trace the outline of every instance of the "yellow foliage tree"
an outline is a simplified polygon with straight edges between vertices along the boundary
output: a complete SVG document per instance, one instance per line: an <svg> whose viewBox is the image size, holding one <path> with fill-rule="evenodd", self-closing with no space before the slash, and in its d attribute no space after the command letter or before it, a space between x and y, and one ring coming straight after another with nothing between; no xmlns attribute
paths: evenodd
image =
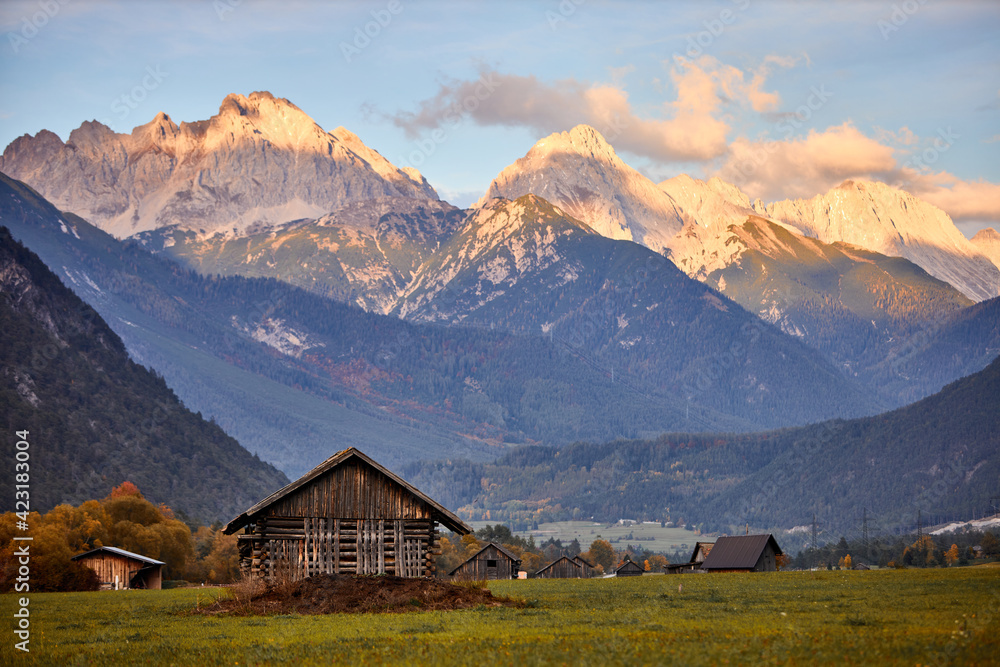
<svg viewBox="0 0 1000 667"><path fill-rule="evenodd" d="M662 571L668 563L667 557L658 554L650 557L647 562L650 566L649 570L656 572Z"/></svg>
<svg viewBox="0 0 1000 667"><path fill-rule="evenodd" d="M960 556L959 551L957 544L953 544L949 550L945 553L945 557L946 561L949 566L953 565L957 560L958 562Z"/></svg>
<svg viewBox="0 0 1000 667"><path fill-rule="evenodd" d="M466 560L480 550L483 546L481 542L476 538L474 534L470 533L461 537L462 552L462 561Z"/></svg>
<svg viewBox="0 0 1000 667"><path fill-rule="evenodd" d="M24 530L17 528L19 520L13 512L0 516L0 591L26 592L15 588L18 584L30 586L29 592L84 590L96 590L98 583L97 577L91 569L70 560L76 552L69 547L66 536L70 531L63 522L72 516L68 506L60 506L59 511L53 511L44 516L32 511L27 518L32 540L29 544L31 563L29 581L18 582L19 559L14 552L27 542L14 542L13 536L26 536Z"/></svg>

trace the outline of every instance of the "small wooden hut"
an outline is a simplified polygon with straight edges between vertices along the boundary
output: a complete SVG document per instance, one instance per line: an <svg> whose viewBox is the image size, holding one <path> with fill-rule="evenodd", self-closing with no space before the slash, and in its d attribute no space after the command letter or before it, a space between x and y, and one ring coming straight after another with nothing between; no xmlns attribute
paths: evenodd
<svg viewBox="0 0 1000 667"><path fill-rule="evenodd" d="M553 562L539 570L535 573L534 577L539 578L557 578L561 579L572 578L584 578L583 566L578 562L566 556L562 556Z"/></svg>
<svg viewBox="0 0 1000 667"><path fill-rule="evenodd" d="M578 554L571 559L581 565L582 578L591 578L594 574L594 565L584 559Z"/></svg>
<svg viewBox="0 0 1000 667"><path fill-rule="evenodd" d="M722 572L751 571L755 572L776 571L777 567L776 555L783 553L772 534L756 535L719 537L700 568L709 572Z"/></svg>
<svg viewBox="0 0 1000 667"><path fill-rule="evenodd" d="M114 547L101 547L75 556L71 560L79 562L95 571L98 577L101 590L142 589L162 589L162 568L165 563L138 554Z"/></svg>
<svg viewBox="0 0 1000 667"><path fill-rule="evenodd" d="M521 561L517 556L502 546L491 542L486 545L475 554L453 570L449 575L454 578L464 580L484 580L517 579Z"/></svg>
<svg viewBox="0 0 1000 667"><path fill-rule="evenodd" d="M228 535L244 529L238 540L241 570L271 582L279 578L299 579L322 573L392 574L408 577L432 576L435 571L434 556L438 547L437 523L461 535L473 532L458 517L355 448L349 448L334 455L300 478L264 499L235 518L223 530Z"/></svg>
<svg viewBox="0 0 1000 667"><path fill-rule="evenodd" d="M627 558L615 569L615 577L636 576L642 576L644 573L644 568L638 564L633 562L628 556Z"/></svg>

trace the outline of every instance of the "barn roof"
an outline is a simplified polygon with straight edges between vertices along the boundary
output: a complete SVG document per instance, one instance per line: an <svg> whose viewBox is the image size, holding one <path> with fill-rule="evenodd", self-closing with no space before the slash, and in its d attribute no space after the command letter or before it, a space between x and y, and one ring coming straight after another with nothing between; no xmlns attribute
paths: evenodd
<svg viewBox="0 0 1000 667"><path fill-rule="evenodd" d="M138 554L114 547L108 547L100 547L72 557L71 560L77 560L95 554L102 552L108 553L140 561L152 565L164 565L164 562L149 558Z"/></svg>
<svg viewBox="0 0 1000 667"><path fill-rule="evenodd" d="M231 534L248 524L256 515L283 498L308 484L325 473L353 459L357 459L372 467L406 489L410 493L434 509L434 519L454 532L462 535L471 533L472 529L454 514L387 469L382 466L354 447L336 453L304 475L259 502L229 522L223 529L224 533Z"/></svg>
<svg viewBox="0 0 1000 667"><path fill-rule="evenodd" d="M559 563L564 560L574 566L579 568L582 567L581 563L564 555L539 570L534 574L538 575L553 567Z"/></svg>
<svg viewBox="0 0 1000 667"><path fill-rule="evenodd" d="M578 554L571 559L591 568L596 567L591 563Z"/></svg>
<svg viewBox="0 0 1000 667"><path fill-rule="evenodd" d="M449 576L453 575L464 565L474 560L485 551L492 546L519 565L522 559L501 545L493 542L485 544L481 549L464 561L450 572Z"/></svg>
<svg viewBox="0 0 1000 667"><path fill-rule="evenodd" d="M772 534L758 535L719 537L703 563L701 565L701 569L750 569L754 568L766 546L770 544L776 554L783 554Z"/></svg>

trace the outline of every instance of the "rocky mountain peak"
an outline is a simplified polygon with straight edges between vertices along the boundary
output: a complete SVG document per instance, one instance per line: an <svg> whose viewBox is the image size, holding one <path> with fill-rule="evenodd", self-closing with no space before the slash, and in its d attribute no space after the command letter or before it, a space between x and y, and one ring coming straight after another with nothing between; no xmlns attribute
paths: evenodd
<svg viewBox="0 0 1000 667"><path fill-rule="evenodd" d="M683 219L672 198L644 176L621 160L607 141L592 127L580 125L567 132L555 133L537 142L526 155L504 169L494 180L476 207L481 207L497 196L513 200L525 194L534 194L557 206L569 216L583 222L602 236L614 239L637 241L655 250L663 249L670 238L683 227Z"/></svg>
<svg viewBox="0 0 1000 667"><path fill-rule="evenodd" d="M807 200L787 200L770 204L766 208L766 216L789 224L807 235L828 243L845 242L885 255L908 258L932 275L953 285L969 297L978 300L990 298L1000 293L1000 272L958 229L944 211L906 192L880 182L848 180L827 192Z"/></svg>
<svg viewBox="0 0 1000 667"><path fill-rule="evenodd" d="M590 158L610 162L620 162L613 148L597 130L590 126L581 124L566 132L554 133L538 141L527 154L528 157L538 157L555 152L572 152Z"/></svg>
<svg viewBox="0 0 1000 667"><path fill-rule="evenodd" d="M230 94L222 101L218 114L206 120L177 124L164 112L127 134L117 134L100 123L88 121L72 132L65 145L51 131L21 138L11 144L0 158L0 171L29 184L60 208L73 211L120 238L169 225L209 233L219 230L260 229L302 218L316 218L352 202L385 197L407 197L436 201L436 192L416 170L400 170L345 129L329 134L293 103L263 91L248 95Z"/></svg>
<svg viewBox="0 0 1000 667"><path fill-rule="evenodd" d="M986 228L979 231L972 237L971 242L974 247L998 267L1000 267L1000 234L992 228Z"/></svg>

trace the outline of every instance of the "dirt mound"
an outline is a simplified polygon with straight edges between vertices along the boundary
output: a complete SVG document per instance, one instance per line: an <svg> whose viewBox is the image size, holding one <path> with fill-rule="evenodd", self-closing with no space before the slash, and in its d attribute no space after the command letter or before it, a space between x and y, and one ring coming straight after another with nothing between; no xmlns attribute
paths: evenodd
<svg viewBox="0 0 1000 667"><path fill-rule="evenodd" d="M297 581L276 585L241 583L230 588L228 593L209 606L197 609L195 613L208 614L253 615L298 613L307 614L386 612L400 613L413 611L462 609L480 606L522 606L520 602L507 598L493 596L489 590L471 585L458 585L431 578L406 578L388 575L323 574Z"/></svg>

